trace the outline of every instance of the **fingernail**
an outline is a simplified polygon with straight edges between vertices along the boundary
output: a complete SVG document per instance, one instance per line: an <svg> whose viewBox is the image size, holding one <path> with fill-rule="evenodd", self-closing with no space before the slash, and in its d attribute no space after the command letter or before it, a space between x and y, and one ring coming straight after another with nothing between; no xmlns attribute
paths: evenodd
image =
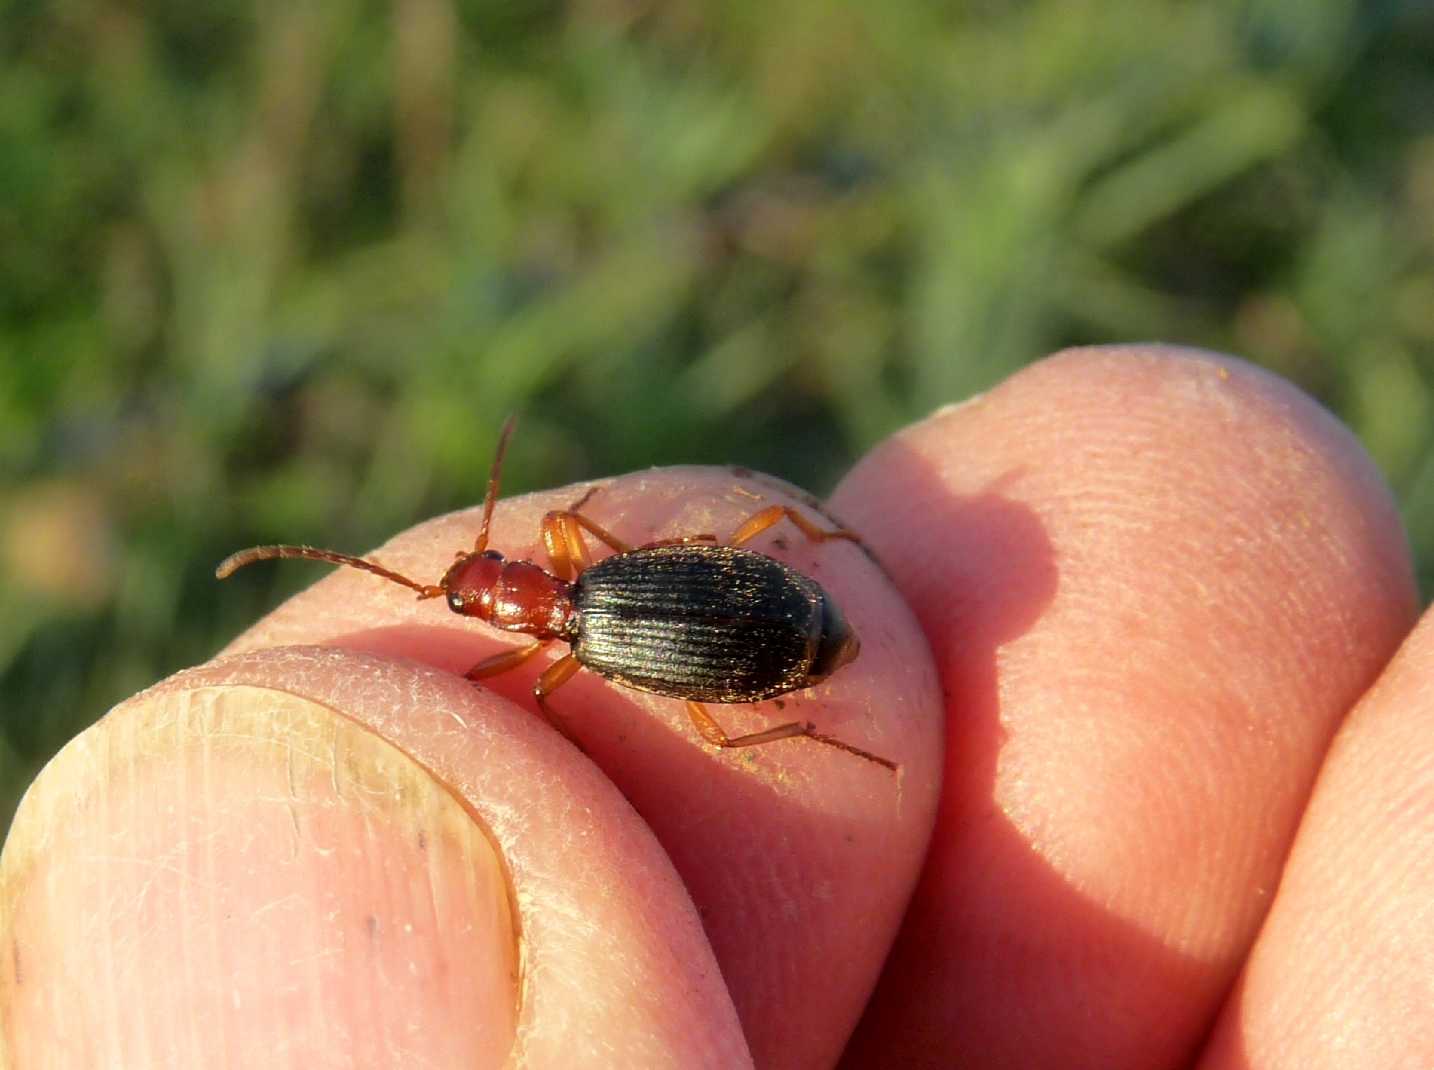
<svg viewBox="0 0 1434 1070"><path fill-rule="evenodd" d="M516 917L502 860L482 826L456 796L404 752L327 706L272 688L225 685L148 693L126 703L70 744L40 775L21 805L0 861L0 1065L8 1068L179 1065L485 1065L501 1063L512 1045L517 1008L518 961Z"/></svg>

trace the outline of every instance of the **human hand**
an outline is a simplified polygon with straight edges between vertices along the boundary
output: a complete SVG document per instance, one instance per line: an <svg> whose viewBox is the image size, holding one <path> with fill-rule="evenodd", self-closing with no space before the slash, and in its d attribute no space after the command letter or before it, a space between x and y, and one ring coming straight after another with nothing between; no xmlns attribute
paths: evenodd
<svg viewBox="0 0 1434 1070"><path fill-rule="evenodd" d="M1434 709L1434 615L1427 617L1386 667L1416 617L1416 596L1402 527L1383 483L1354 437L1287 383L1244 364L1186 350L1079 350L1030 368L983 398L912 428L872 452L832 496L834 510L865 535L890 568L930 639L947 702L948 750L941 811L921 882L880 986L844 1066L1312 1068L1434 1066L1434 807L1434 749L1427 726Z"/></svg>
<svg viewBox="0 0 1434 1070"><path fill-rule="evenodd" d="M1197 1051L1258 931L1329 738L1410 626L1414 597L1397 518L1357 443L1288 386L1237 363L1150 352L1070 354L1031 369L980 400L922 423L873 451L834 495L835 513L865 535L913 607L937 656L939 697L916 626L859 549L787 538L780 554L833 590L863 639L863 656L787 712L903 763L902 777L801 739L719 754L697 743L677 702L577 680L553 699L596 762L647 820L641 821L588 762L528 713L452 674L510 642L363 575L336 572L239 639L235 656L180 676L125 704L66 750L26 799L0 871L0 1028L18 1068L36 1053L74 1052L73 1066L290 1058L307 1065L484 1065L510 1049L529 1065L741 1065L824 1066L838 1053L885 954L918 866L935 796L942 707L947 727L945 795L924 875L881 985L847 1055L847 1065L1176 1066ZM1417 783L1418 636L1340 736L1237 1001L1226 1007L1209 1065L1262 1065L1390 984L1428 985L1429 935L1415 930L1430 865L1409 848L1430 822L1368 824ZM677 470L623 477L603 489L590 510L633 539L730 526L776 491L720 471ZM472 515L422 524L376 554L387 564L427 578L471 541ZM569 489L501 505L492 543L521 557L544 510L571 502ZM716 708L730 729L783 715L766 705ZM1360 938L1311 944L1309 925L1324 917ZM520 701L536 667L491 682ZM1365 1047L1400 1034L1370 1009ZM1335 865L1357 850L1387 859L1379 870ZM1332 1001L1318 979L1353 978ZM1401 959L1371 953L1403 939Z"/></svg>
<svg viewBox="0 0 1434 1070"><path fill-rule="evenodd" d="M849 541L810 542L785 523L749 544L778 554L829 590L861 638L861 656L814 688L760 704L709 707L731 734L793 720L902 764L900 772L804 738L719 753L700 742L679 701L622 688L582 672L550 699L591 760L531 714L533 678L563 647L476 687L460 675L488 654L529 645L366 573L340 568L238 638L218 661L176 677L120 706L48 766L20 811L2 868L23 983L0 987L18 1023L17 1066L59 1049L83 1066L257 1064L281 1054L296 1065L449 1066L516 1065L744 1066L749 1046L790 1066L831 1064L869 994L919 870L937 799L942 727L936 679L915 619L867 552ZM604 483L583 510L632 543L685 533L730 532L762 505L793 498L789 488L742 471L685 468L638 473ZM430 583L474 540L480 509L423 523L373 553L385 566ZM546 560L537 536L545 512L569 506L583 491L570 487L498 503L489 543L514 559Z"/></svg>

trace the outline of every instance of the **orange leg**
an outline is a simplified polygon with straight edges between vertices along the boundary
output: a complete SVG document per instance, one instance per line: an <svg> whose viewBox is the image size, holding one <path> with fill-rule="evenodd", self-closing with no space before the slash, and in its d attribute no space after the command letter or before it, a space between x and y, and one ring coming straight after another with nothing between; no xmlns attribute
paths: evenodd
<svg viewBox="0 0 1434 1070"><path fill-rule="evenodd" d="M527 661L547 645L542 642L536 642L526 647L509 649L479 661L464 674L471 682L508 671Z"/></svg>
<svg viewBox="0 0 1434 1070"><path fill-rule="evenodd" d="M560 512L549 512L543 519L541 526L541 535L553 574L566 581L571 581L575 576L576 566L567 536L566 525L563 520L564 514Z"/></svg>
<svg viewBox="0 0 1434 1070"><path fill-rule="evenodd" d="M880 765L894 772L897 768L896 763L831 737L817 732L812 724L805 722L794 722L757 732L730 738L702 704L687 699L686 704L688 715L697 731L708 743L720 748L736 748L763 744L789 738L804 737L842 750Z"/></svg>
<svg viewBox="0 0 1434 1070"><path fill-rule="evenodd" d="M860 543L861 539L856 533L845 529L825 530L817 526L792 507L779 505L773 505L758 512L738 527L728 545L738 546L770 528L785 517L801 530L809 539L820 542L832 539L845 539Z"/></svg>
<svg viewBox="0 0 1434 1070"><path fill-rule="evenodd" d="M563 720L552 708L547 701L547 697L560 686L568 681L581 667L575 656L571 653L554 662L540 676L535 685L533 694L539 709L547 721L577 747L582 750L581 744L571 732Z"/></svg>
<svg viewBox="0 0 1434 1070"><path fill-rule="evenodd" d="M629 552L632 548L582 514L570 511L554 511L547 514L542 521L542 538L554 572L560 579L571 580L592 564L582 534L585 529L617 553Z"/></svg>

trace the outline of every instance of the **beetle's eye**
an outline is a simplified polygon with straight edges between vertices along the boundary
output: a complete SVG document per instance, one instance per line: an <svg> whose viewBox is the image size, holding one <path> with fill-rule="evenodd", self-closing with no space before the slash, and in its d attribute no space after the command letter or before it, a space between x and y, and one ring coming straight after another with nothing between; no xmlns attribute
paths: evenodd
<svg viewBox="0 0 1434 1070"><path fill-rule="evenodd" d="M447 602L449 609L456 613L462 613L465 605L465 601L461 594L457 592L449 592L447 596Z"/></svg>
<svg viewBox="0 0 1434 1070"><path fill-rule="evenodd" d="M503 555L501 552L494 550L484 550L480 556L487 559L501 561L503 560Z"/></svg>

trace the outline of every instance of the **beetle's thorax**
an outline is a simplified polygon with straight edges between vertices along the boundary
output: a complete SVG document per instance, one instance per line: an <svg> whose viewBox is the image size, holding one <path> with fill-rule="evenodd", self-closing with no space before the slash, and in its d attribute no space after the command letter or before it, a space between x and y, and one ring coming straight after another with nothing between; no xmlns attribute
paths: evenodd
<svg viewBox="0 0 1434 1070"><path fill-rule="evenodd" d="M571 593L572 585L529 561L508 562L499 552L488 550L460 556L449 569L441 582L450 609L462 615L476 617L504 630L528 633L540 639L569 638L576 623Z"/></svg>

